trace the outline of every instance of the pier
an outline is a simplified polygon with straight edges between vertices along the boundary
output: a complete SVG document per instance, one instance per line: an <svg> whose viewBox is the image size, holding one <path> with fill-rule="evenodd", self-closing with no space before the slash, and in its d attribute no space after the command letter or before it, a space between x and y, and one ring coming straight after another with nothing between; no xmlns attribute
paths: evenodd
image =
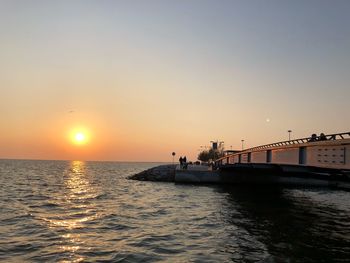
<svg viewBox="0 0 350 263"><path fill-rule="evenodd" d="M221 179L228 183L247 183L270 184L282 184L306 186L329 186L350 189L350 132L341 133L326 135L322 140L318 137L311 141L310 137L274 143L255 147L231 154L228 154L221 158L215 160L215 166L220 172Z"/></svg>
<svg viewBox="0 0 350 263"><path fill-rule="evenodd" d="M225 164L246 163L264 163L285 164L301 166L303 165L328 168L343 169L350 169L350 132L341 133L325 135L325 140L318 140L310 142L310 137L274 143L255 147L232 154L229 154L215 161L216 166L220 167Z"/></svg>
<svg viewBox="0 0 350 263"><path fill-rule="evenodd" d="M180 169L178 165L163 165L149 169L138 174L131 176L129 179L151 181L162 181L180 183L203 184L249 184L272 185L315 186L340 188L350 190L350 132L326 135L324 140L309 141L311 138L304 138L286 141L259 146L225 155L225 156L216 160L212 170L207 166L195 165L188 166L188 169Z"/></svg>
<svg viewBox="0 0 350 263"><path fill-rule="evenodd" d="M284 164L298 166L308 166L324 168L330 168L344 170L350 170L350 132L342 133L326 135L324 140L309 141L311 137L279 142L255 147L241 151L237 153L229 154L216 160L215 164L218 168L228 164L237 164L254 163L259 164L263 163L268 164Z"/></svg>

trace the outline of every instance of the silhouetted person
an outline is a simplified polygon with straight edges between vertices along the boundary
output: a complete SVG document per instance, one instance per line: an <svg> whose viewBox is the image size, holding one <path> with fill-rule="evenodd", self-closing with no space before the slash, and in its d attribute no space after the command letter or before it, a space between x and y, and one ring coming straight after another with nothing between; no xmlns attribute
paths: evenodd
<svg viewBox="0 0 350 263"><path fill-rule="evenodd" d="M327 140L327 138L324 133L321 133L319 137L320 142L321 141L323 141Z"/></svg>
<svg viewBox="0 0 350 263"><path fill-rule="evenodd" d="M313 142L317 141L317 135L316 134L312 134L310 140L309 138L308 142Z"/></svg>
<svg viewBox="0 0 350 263"><path fill-rule="evenodd" d="M179 161L180 165L180 169L184 168L183 167L183 164L184 160L180 155Z"/></svg>
<svg viewBox="0 0 350 263"><path fill-rule="evenodd" d="M187 162L187 159L185 155L183 158L183 168L186 169L187 169L187 164L188 166Z"/></svg>

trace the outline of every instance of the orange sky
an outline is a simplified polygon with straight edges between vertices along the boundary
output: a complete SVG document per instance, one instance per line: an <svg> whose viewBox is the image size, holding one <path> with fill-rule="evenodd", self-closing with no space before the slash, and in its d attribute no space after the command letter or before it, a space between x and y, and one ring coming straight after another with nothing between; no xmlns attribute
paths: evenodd
<svg viewBox="0 0 350 263"><path fill-rule="evenodd" d="M288 129L292 130L292 138L308 136L313 133L333 133L349 131L348 105L350 76L349 52L350 40L348 6L347 2L315 5L293 1L263 6L260 2L232 1L202 1L200 7L196 1L177 2L141 1L113 2L90 1L88 5L81 1L31 1L5 1L0 11L0 115L0 158L136 161L172 161L171 152L187 156L189 160L195 160L201 146L208 146L212 140L224 141L226 149L241 149L241 139L249 147L288 139ZM71 131L78 128L87 129L90 141L83 145L75 145L69 137Z"/></svg>

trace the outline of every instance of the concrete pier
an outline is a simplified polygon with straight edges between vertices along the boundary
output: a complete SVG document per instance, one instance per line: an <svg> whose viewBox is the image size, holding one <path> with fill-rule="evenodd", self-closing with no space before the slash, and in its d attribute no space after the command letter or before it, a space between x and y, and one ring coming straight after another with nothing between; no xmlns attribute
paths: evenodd
<svg viewBox="0 0 350 263"><path fill-rule="evenodd" d="M334 169L322 169L314 167L286 165L266 164L237 164L229 166L228 165L217 171L208 170L208 167L202 166L188 166L187 170L180 169L174 165L163 165L155 167L129 177L128 179L144 181L169 182L195 184L231 184L274 185L285 185L311 187L329 187L350 190L350 175L348 172Z"/></svg>
<svg viewBox="0 0 350 263"><path fill-rule="evenodd" d="M221 183L220 178L219 171L214 171L208 170L208 167L206 166L189 165L187 170L182 169L177 165L162 165L144 171L140 173L131 176L128 178L133 180L150 181L174 182L179 183Z"/></svg>
<svg viewBox="0 0 350 263"><path fill-rule="evenodd" d="M181 183L222 183L220 176L219 171L199 170L177 170L176 169L175 174L174 182Z"/></svg>

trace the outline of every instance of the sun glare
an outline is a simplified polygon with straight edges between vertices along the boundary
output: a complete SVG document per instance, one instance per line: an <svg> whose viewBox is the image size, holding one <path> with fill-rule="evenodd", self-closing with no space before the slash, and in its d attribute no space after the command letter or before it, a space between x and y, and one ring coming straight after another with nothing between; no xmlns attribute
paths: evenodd
<svg viewBox="0 0 350 263"><path fill-rule="evenodd" d="M85 139L85 135L82 133L80 132L75 135L75 140L78 142L83 142Z"/></svg>
<svg viewBox="0 0 350 263"><path fill-rule="evenodd" d="M72 142L77 145L82 145L87 143L89 138L88 133L85 131L80 130L76 130L72 132L70 137L71 137Z"/></svg>

